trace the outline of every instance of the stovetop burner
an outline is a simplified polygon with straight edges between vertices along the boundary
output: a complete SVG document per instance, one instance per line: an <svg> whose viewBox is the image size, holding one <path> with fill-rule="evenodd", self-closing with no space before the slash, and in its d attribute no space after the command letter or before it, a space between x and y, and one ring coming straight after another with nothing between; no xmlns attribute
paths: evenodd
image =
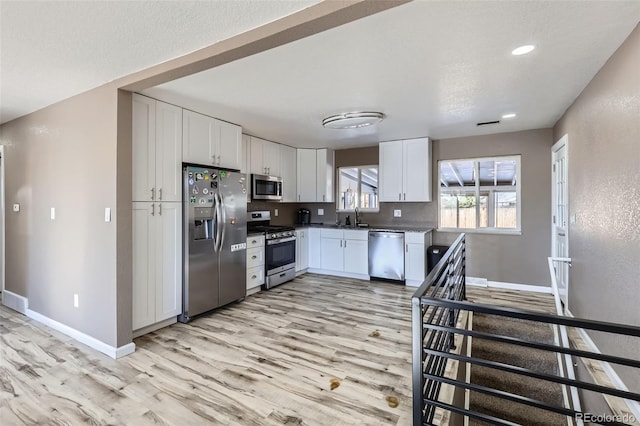
<svg viewBox="0 0 640 426"><path fill-rule="evenodd" d="M251 233L252 232L265 233L266 239L272 239L295 236L295 228L290 226L286 226L270 225L270 211L258 211L256 212L248 212L247 227L247 231Z"/></svg>

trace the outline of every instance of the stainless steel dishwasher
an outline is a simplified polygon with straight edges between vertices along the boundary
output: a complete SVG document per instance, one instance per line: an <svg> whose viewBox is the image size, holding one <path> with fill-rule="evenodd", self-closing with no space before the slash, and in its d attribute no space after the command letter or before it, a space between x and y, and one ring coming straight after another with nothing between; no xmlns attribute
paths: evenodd
<svg viewBox="0 0 640 426"><path fill-rule="evenodd" d="M368 239L369 242L368 267L370 277L402 281L405 281L404 262L404 232L382 231L370 231Z"/></svg>

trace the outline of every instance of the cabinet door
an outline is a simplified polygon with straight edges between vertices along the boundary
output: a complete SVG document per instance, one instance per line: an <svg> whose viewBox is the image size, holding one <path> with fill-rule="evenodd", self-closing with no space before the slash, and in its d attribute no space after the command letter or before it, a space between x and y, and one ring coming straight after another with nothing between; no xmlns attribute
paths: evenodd
<svg viewBox="0 0 640 426"><path fill-rule="evenodd" d="M155 203L145 202L134 202L132 208L132 223L133 245L132 259L133 263L132 302L132 329L136 330L155 323L156 295L155 273L156 263L155 258L156 254L155 247Z"/></svg>
<svg viewBox="0 0 640 426"><path fill-rule="evenodd" d="M280 176L280 144L275 143L267 141L265 141L263 151L263 158L264 164L267 169L267 175L274 176Z"/></svg>
<svg viewBox="0 0 640 426"><path fill-rule="evenodd" d="M408 281L417 281L422 282L426 276L425 259L425 244L405 243L405 279Z"/></svg>
<svg viewBox="0 0 640 426"><path fill-rule="evenodd" d="M157 203L156 221L157 225L156 232L157 237L156 242L156 310L155 323L179 315L182 309L182 203L171 203Z"/></svg>
<svg viewBox="0 0 640 426"><path fill-rule="evenodd" d="M316 153L317 164L316 169L317 177L316 175L317 187L316 200L319 202L334 202L334 187L333 183L334 179L334 151L329 149L319 149Z"/></svg>
<svg viewBox="0 0 640 426"><path fill-rule="evenodd" d="M393 202L401 201L402 197L403 171L403 149L402 141L395 141L393 142L385 142L379 144L379 201L384 202Z"/></svg>
<svg viewBox="0 0 640 426"><path fill-rule="evenodd" d="M297 191L298 195L297 200L299 202L316 202L316 182L317 176L316 169L317 165L316 158L316 150L312 149L297 149Z"/></svg>
<svg viewBox="0 0 640 426"><path fill-rule="evenodd" d="M161 102L157 102L156 107L156 149L155 153L156 169L156 190L155 199L158 201L166 201L181 202L182 196L182 109L172 105Z"/></svg>
<svg viewBox="0 0 640 426"><path fill-rule="evenodd" d="M132 193L133 201L153 201L155 197L155 173L156 108L156 101L150 98L133 93L132 116L132 175L133 184Z"/></svg>
<svg viewBox="0 0 640 426"><path fill-rule="evenodd" d="M403 178L403 197L402 201L421 202L431 201L431 155L430 142L428 138L421 138L402 141L404 142L403 152L403 163L404 167Z"/></svg>
<svg viewBox="0 0 640 426"><path fill-rule="evenodd" d="M342 239L326 238L321 238L321 269L335 271L344 271L344 258L343 241Z"/></svg>
<svg viewBox="0 0 640 426"><path fill-rule="evenodd" d="M368 275L368 240L344 240L344 270L345 272Z"/></svg>
<svg viewBox="0 0 640 426"><path fill-rule="evenodd" d="M241 170L243 159L243 151L241 127L231 123L225 122L220 120L216 120L216 124L219 128L219 145L216 151L216 155L219 156L219 161L218 166L232 169Z"/></svg>
<svg viewBox="0 0 640 426"><path fill-rule="evenodd" d="M250 142L250 170L252 174L256 174L263 175L267 174L266 172L266 168L264 165L263 155L264 149L264 140L255 137L251 137Z"/></svg>
<svg viewBox="0 0 640 426"><path fill-rule="evenodd" d="M214 165L215 155L214 150L214 146L216 139L216 132L215 119L189 110L183 110L183 161L189 163L208 165Z"/></svg>
<svg viewBox="0 0 640 426"><path fill-rule="evenodd" d="M250 175L251 171L250 170L250 145L251 137L248 135L242 134L243 156L240 171L243 173Z"/></svg>
<svg viewBox="0 0 640 426"><path fill-rule="evenodd" d="M313 268L318 269L321 267L321 240L320 229L316 228L309 228L308 236L309 240L309 268Z"/></svg>
<svg viewBox="0 0 640 426"><path fill-rule="evenodd" d="M283 202L297 202L297 177L296 173L297 169L297 160L296 149L285 145L279 145L280 155L279 153L280 161L280 176L283 180Z"/></svg>
<svg viewBox="0 0 640 426"><path fill-rule="evenodd" d="M300 250L299 265L301 270L305 270L309 268L309 230L305 228L302 230L302 234L300 246Z"/></svg>

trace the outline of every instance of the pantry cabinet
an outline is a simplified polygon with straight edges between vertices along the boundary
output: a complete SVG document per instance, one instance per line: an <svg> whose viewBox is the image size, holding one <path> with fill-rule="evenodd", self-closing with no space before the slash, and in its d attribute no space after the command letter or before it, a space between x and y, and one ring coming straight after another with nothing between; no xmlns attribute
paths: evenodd
<svg viewBox="0 0 640 426"><path fill-rule="evenodd" d="M133 274L132 297L133 311L132 326L133 330L138 330L169 319L175 319L182 311L182 203L172 202L134 202L132 210L133 252Z"/></svg>
<svg viewBox="0 0 640 426"><path fill-rule="evenodd" d="M431 142L429 138L413 139L379 143L379 201L384 202L426 202L431 201Z"/></svg>
<svg viewBox="0 0 640 426"><path fill-rule="evenodd" d="M182 109L138 94L134 94L132 108L133 113L132 120L132 197L133 201L181 201L182 195L181 181L182 149Z"/></svg>

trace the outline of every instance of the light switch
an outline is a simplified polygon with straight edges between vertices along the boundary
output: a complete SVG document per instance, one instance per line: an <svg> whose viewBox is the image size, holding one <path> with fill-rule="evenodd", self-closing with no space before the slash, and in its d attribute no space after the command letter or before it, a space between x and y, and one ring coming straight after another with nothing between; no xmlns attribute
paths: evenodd
<svg viewBox="0 0 640 426"><path fill-rule="evenodd" d="M13 204L13 212L19 212L20 210L20 204Z"/></svg>
<svg viewBox="0 0 640 426"><path fill-rule="evenodd" d="M50 214L51 220L55 220L55 207L52 207L50 211Z"/></svg>
<svg viewBox="0 0 640 426"><path fill-rule="evenodd" d="M104 218L105 222L110 222L111 220L111 209L109 208L105 208Z"/></svg>
<svg viewBox="0 0 640 426"><path fill-rule="evenodd" d="M401 209L394 209L394 217L401 217Z"/></svg>
<svg viewBox="0 0 640 426"><path fill-rule="evenodd" d="M274 210L274 216L277 217L278 217L279 211L277 208Z"/></svg>
<svg viewBox="0 0 640 426"><path fill-rule="evenodd" d="M318 209L318 216L323 216L324 214L324 209L320 209L322 208Z"/></svg>

